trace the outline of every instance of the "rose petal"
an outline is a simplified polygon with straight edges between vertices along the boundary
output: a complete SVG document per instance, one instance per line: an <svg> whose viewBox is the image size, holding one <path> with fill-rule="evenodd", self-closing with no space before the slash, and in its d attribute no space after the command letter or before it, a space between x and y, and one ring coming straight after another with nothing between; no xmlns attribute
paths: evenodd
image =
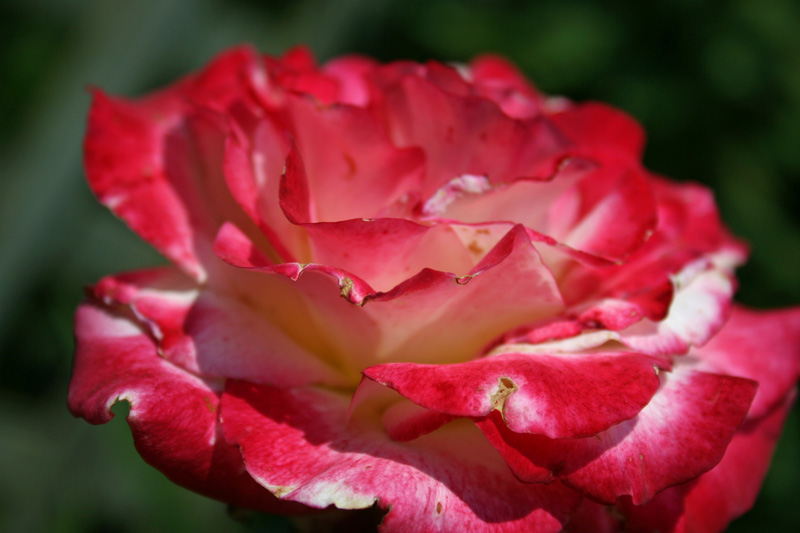
<svg viewBox="0 0 800 533"><path fill-rule="evenodd" d="M662 388L636 417L589 438L552 440L542 436L513 433L496 413L478 424L520 478L541 481L551 472L570 486L602 502L613 503L621 495L630 495L634 504L643 504L664 488L695 478L718 463L737 428L744 418L756 391L757 384L749 380L695 371L689 364L677 365L673 373L662 373Z"/></svg>
<svg viewBox="0 0 800 533"><path fill-rule="evenodd" d="M516 226L465 276L426 269L385 293L376 293L361 279L343 270L323 265L271 264L258 262L253 246L231 226L225 226L218 237L216 249L222 258L233 265L270 274L280 274L297 281L296 289L309 303L310 317L319 333L341 357L341 363L356 371L381 361L401 360L439 363L463 361L474 357L480 348L505 330L550 314L561 308L561 301L553 278L523 228ZM535 300L536 306L528 305Z"/></svg>
<svg viewBox="0 0 800 533"><path fill-rule="evenodd" d="M309 235L315 262L337 266L355 274L369 283L377 291L388 291L426 268L463 275L469 272L476 263L456 233L447 225L424 226L408 220L379 218L303 225Z"/></svg>
<svg viewBox="0 0 800 533"><path fill-rule="evenodd" d="M393 440L403 442L413 440L429 433L460 417L443 413L424 408L408 401L400 401L389 407L382 418L383 427L389 437ZM364 387L364 381L360 387Z"/></svg>
<svg viewBox="0 0 800 533"><path fill-rule="evenodd" d="M670 295L674 294L667 315L660 321L652 320L636 297L631 301L608 299L587 303L564 312L561 316L508 332L494 350L534 352L541 353L550 351L571 352L596 348L610 341L617 341L638 352L659 356L686 354L692 346L702 346L720 330L728 317L734 285L731 275L708 260L702 259L686 266L682 272L672 277Z"/></svg>
<svg viewBox="0 0 800 533"><path fill-rule="evenodd" d="M746 247L731 237L721 224L710 191L697 185L668 183L654 176L649 177L658 206L658 225L654 234L621 265L609 268L594 269L576 265L562 275L561 286L566 302L573 305L609 298L625 300L638 306L649 319L660 322L666 315L673 295L672 276L687 277L680 271L698 272L697 265L712 266L722 272L730 274L735 267L743 263L746 256Z"/></svg>
<svg viewBox="0 0 800 533"><path fill-rule="evenodd" d="M761 418L746 421L737 432L718 465L692 482L665 490L644 506L635 506L623 500L619 506L631 531L673 530L678 531L723 531L731 521L746 512L753 506L767 471L785 419L797 394L789 394L767 414Z"/></svg>
<svg viewBox="0 0 800 533"><path fill-rule="evenodd" d="M207 266L201 264L210 248L220 214L232 219L230 211L236 209L224 188L224 182L212 175L219 169L225 130L219 116L208 110L221 110L242 93L241 86L247 76L257 68L254 53L248 48L238 48L220 56L201 73L187 78L176 86L142 100L132 101L111 98L96 90L90 112L84 149L87 174L90 186L99 199L158 250L199 281L205 279ZM197 105L201 105L207 110L198 112ZM215 199L213 203L208 202L209 195Z"/></svg>
<svg viewBox="0 0 800 533"><path fill-rule="evenodd" d="M674 278L675 292L666 317L658 323L647 319L619 332L619 340L634 350L652 354L685 354L690 346L702 346L722 327L729 314L734 287L734 283L730 275L723 270L708 265L704 259L688 266Z"/></svg>
<svg viewBox="0 0 800 533"><path fill-rule="evenodd" d="M383 364L365 369L364 375L376 382L391 388L418 405L446 414L467 417L483 417L499 409L507 426L514 432L541 434L554 438L573 438L594 435L634 416L647 404L660 385L655 360L645 355L623 353L560 354L526 354L508 353L453 365L427 365L404 363Z"/></svg>
<svg viewBox="0 0 800 533"><path fill-rule="evenodd" d="M543 102L543 98L536 89L515 66L502 57L491 55L484 55L478 57L471 62L468 71L468 77L474 84L481 95L492 100L498 104L505 113L511 117L520 119L534 117L540 113Z"/></svg>
<svg viewBox="0 0 800 533"><path fill-rule="evenodd" d="M427 173L422 192L424 198L430 197L436 190L452 179L464 175L486 176L494 183L503 183L518 177L531 177L551 174L552 157L561 152L567 145L545 118L518 122L505 115L493 102L477 97L460 97L446 92L419 77L406 76L386 94L386 111L393 141L400 147L417 146L425 149Z"/></svg>
<svg viewBox="0 0 800 533"><path fill-rule="evenodd" d="M304 507L287 502L280 502L254 481L245 470L238 450L223 439L217 423L218 395L206 382L178 369L158 356L157 349L151 338L132 322L121 315L92 304L84 304L77 310L76 321L77 348L68 402L71 413L93 424L107 423L114 415L110 408L119 400L130 402L128 420L137 450L147 462L160 470L175 483L210 497L226 501L234 505L269 512L304 512Z"/></svg>
<svg viewBox="0 0 800 533"><path fill-rule="evenodd" d="M282 57L276 58L269 56L264 56L264 60L267 66L269 82L276 87L280 87L280 91L273 89L267 100L269 105L281 105L286 97L286 91L310 95L321 104L328 105L336 102L340 92L339 82L333 77L327 75L318 69L315 58L309 49L304 46L296 46L286 52Z"/></svg>
<svg viewBox="0 0 800 533"><path fill-rule="evenodd" d="M350 55L336 58L326 63L323 68L325 73L336 78L339 82L340 91L337 100L342 103L364 107L369 103L370 89L366 79L371 72L380 65L373 59L361 56Z"/></svg>
<svg viewBox="0 0 800 533"><path fill-rule="evenodd" d="M610 260L623 260L643 245L656 228L657 210L650 184L641 171L635 168L602 162L601 166L584 179L572 190L579 196L570 202L578 205L574 210L574 219L568 222L564 221L564 197L551 206L548 225L563 228L564 233L547 229L547 233L571 247Z"/></svg>
<svg viewBox="0 0 800 533"><path fill-rule="evenodd" d="M229 382L223 397L223 422L226 438L240 447L250 474L280 498L320 508L330 505L345 509L367 508L375 503L389 510L381 525L381 531L447 531L464 530L503 531L558 531L567 514L577 503L576 495L559 484L545 485L525 485L515 480L497 455L468 424L449 426L411 443L395 443L379 430L362 421L347 423L348 401L344 395L312 389L292 390L257 386L242 382Z"/></svg>
<svg viewBox="0 0 800 533"><path fill-rule="evenodd" d="M441 187L427 199L423 210L424 220L446 220L472 224L498 222L520 223L533 230L547 233L551 229L548 223L547 214L551 204L590 172L591 163L572 158L562 163L554 174L545 174L531 179L517 179L509 183L493 184L485 176L475 176L467 174L455 177ZM466 180L478 181L479 185L468 187L460 184Z"/></svg>
<svg viewBox="0 0 800 533"><path fill-rule="evenodd" d="M551 114L548 116L565 135L579 146L600 150L605 150L627 155L638 160L642 155L645 139L645 134L640 124L626 114L604 104L595 102L567 106L563 111Z"/></svg>
<svg viewBox="0 0 800 533"><path fill-rule="evenodd" d="M759 389L748 416L754 418L762 416L781 403L800 377L800 308L795 308L771 311L757 311L734 305L730 318L721 331L706 345L694 351L694 355L701 360L702 369L748 378L759 382Z"/></svg>
<svg viewBox="0 0 800 533"><path fill-rule="evenodd" d="M260 383L291 385L304 385L318 383L339 386L348 383L345 377L312 352L314 346L304 346L304 338L297 336L293 339L280 325L302 320L303 311L291 305L282 305L276 297L283 291L278 285L285 280L273 278L268 298L258 299L258 293L251 293L248 297L259 300L258 311L246 301L206 289L201 291L173 269L166 268L105 278L93 290L93 294L110 305L126 305L132 310L137 320L152 333L164 358L194 373L210 378L245 378Z"/></svg>
<svg viewBox="0 0 800 533"><path fill-rule="evenodd" d="M294 261L302 258L307 253L305 232L287 219L280 207L279 193L289 148L289 142L279 133L279 129L269 118L253 119L257 122L252 131L243 132L235 128L226 140L224 160L224 173L226 182L233 196L245 212L266 236L282 261Z"/></svg>
<svg viewBox="0 0 800 533"><path fill-rule="evenodd" d="M319 108L307 99L289 98L285 110L297 147L298 154L302 157L307 187L313 191L313 203L307 216L294 222L331 222L359 218L375 218L384 208L408 199L413 192L418 190L424 176L425 162L422 151L416 148L399 149L392 144L385 129L372 112L364 109L343 105Z"/></svg>

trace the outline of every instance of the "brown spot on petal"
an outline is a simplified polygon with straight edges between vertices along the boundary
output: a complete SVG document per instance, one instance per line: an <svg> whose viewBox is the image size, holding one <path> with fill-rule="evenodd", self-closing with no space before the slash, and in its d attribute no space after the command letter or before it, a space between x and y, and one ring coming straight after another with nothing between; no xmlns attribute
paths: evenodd
<svg viewBox="0 0 800 533"><path fill-rule="evenodd" d="M342 297L349 300L350 299L350 295L354 286L353 280L349 278L343 278L340 283L340 293Z"/></svg>
<svg viewBox="0 0 800 533"><path fill-rule="evenodd" d="M472 241L468 246L468 250L474 254L478 255L483 254L484 250L476 241Z"/></svg>
<svg viewBox="0 0 800 533"><path fill-rule="evenodd" d="M437 502L436 507L436 512L437 514L441 514L443 508L441 502Z"/></svg>
<svg viewBox="0 0 800 533"><path fill-rule="evenodd" d="M503 412L505 402L512 393L518 390L518 388L512 379L508 377L498 377L499 386L498 390L491 396L492 408Z"/></svg>
<svg viewBox="0 0 800 533"><path fill-rule="evenodd" d="M294 488L285 486L278 486L271 492L278 498L280 498L288 494L294 490Z"/></svg>
<svg viewBox="0 0 800 533"><path fill-rule="evenodd" d="M367 301L371 296L370 294L365 295L361 301L356 301L350 297L355 284L351 278L346 277L341 279L339 283L340 289L340 295L344 298L349 302L355 305L363 307Z"/></svg>

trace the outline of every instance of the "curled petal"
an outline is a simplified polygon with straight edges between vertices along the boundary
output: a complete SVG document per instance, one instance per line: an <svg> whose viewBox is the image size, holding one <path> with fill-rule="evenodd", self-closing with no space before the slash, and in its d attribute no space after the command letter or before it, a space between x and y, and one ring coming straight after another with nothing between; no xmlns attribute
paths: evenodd
<svg viewBox="0 0 800 533"><path fill-rule="evenodd" d="M626 114L602 103L592 102L567 106L564 110L548 115L560 130L564 132L568 138L580 146L627 155L633 158L640 159L644 148L645 137L643 129L636 121Z"/></svg>
<svg viewBox="0 0 800 533"><path fill-rule="evenodd" d="M645 243L656 229L657 211L650 183L639 169L607 163L591 173L552 205L549 214L549 224L564 229L549 233L569 246L615 262L627 258ZM572 217L566 217L565 213L570 213Z"/></svg>
<svg viewBox="0 0 800 533"><path fill-rule="evenodd" d="M635 350L655 354L682 354L687 352L690 346L702 346L722 327L728 317L735 283L729 273L701 261L689 265L674 278L675 292L666 317L660 323L646 319L619 332L619 340Z"/></svg>
<svg viewBox="0 0 800 533"><path fill-rule="evenodd" d="M94 92L84 147L86 168L89 184L98 198L159 251L199 281L207 275L205 262L220 216L239 221L241 216L220 179L222 150L226 126L219 112L239 96L248 76L259 68L253 51L247 48L238 48L220 56L200 74L187 78L174 87L139 101L128 101L109 97L98 91Z"/></svg>
<svg viewBox="0 0 800 533"><path fill-rule="evenodd" d="M304 512L305 507L279 501L254 481L245 470L238 450L224 440L218 426L219 395L204 381L178 369L160 357L152 339L127 318L102 307L84 303L78 310L76 317L77 349L69 393L68 406L73 415L82 417L92 424L106 423L114 416L110 408L120 400L130 402L130 410L127 420L132 430L135 446L144 459L176 483L202 494L240 506L270 512Z"/></svg>
<svg viewBox="0 0 800 533"><path fill-rule="evenodd" d="M761 312L734 305L731 317L723 328L709 343L693 352L704 369L752 379L759 382L759 389L748 416L752 418L763 416L782 403L800 376L800 309L796 308Z"/></svg>
<svg viewBox="0 0 800 533"><path fill-rule="evenodd" d="M429 269L425 269L387 292L375 292L363 280L343 270L324 265L272 264L266 262L244 235L232 226L224 226L214 248L230 264L268 274L280 274L296 281L298 293L310 303L317 329L341 355L342 363L360 370L377 362L394 360L440 362L462 361L474 357L482 347L505 330L550 314L561 308L561 299L552 275L541 259L524 228L514 226L469 273L463 276Z"/></svg>
<svg viewBox="0 0 800 533"><path fill-rule="evenodd" d="M768 413L758 419L748 420L740 427L718 465L692 482L667 489L658 495L646 505L636 506L625 500L620 503L619 510L631 531L673 530L678 531L723 531L731 521L746 512L753 506L767 471L785 419L797 395L793 393L788 395Z"/></svg>
<svg viewBox="0 0 800 533"><path fill-rule="evenodd" d="M315 260L321 264L336 265L345 270L356 273L378 291L387 292L404 281L409 279L425 268L447 272L466 273L474 266L473 258L453 229L447 225L424 226L411 221L393 218L361 219L330 223L305 224L304 227L308 233Z"/></svg>
<svg viewBox="0 0 800 533"><path fill-rule="evenodd" d="M466 75L481 95L494 101L500 106L504 113L511 117L520 119L533 117L539 114L544 103L544 98L516 67L502 57L491 55L484 55L478 57L471 62Z"/></svg>
<svg viewBox="0 0 800 533"><path fill-rule="evenodd" d="M605 299L585 304L565 312L562 316L509 332L503 342L525 346L525 351L546 352L550 350L566 352L595 348L609 341L617 341L638 352L662 357L688 353L691 346L702 346L720 330L728 317L735 283L729 273L702 259L686 266L684 270L671 279L669 293L671 298L666 316L660 321L652 320L646 308L635 297L630 300L620 299Z"/></svg>
<svg viewBox="0 0 800 533"><path fill-rule="evenodd" d="M674 373L662 373L662 387L652 400L636 417L589 438L577 439L550 439L540 436L514 433L496 413L478 424L492 443L501 452L514 472L522 479L541 481L550 472L570 486L597 500L612 504L619 496L630 495L635 505L647 502L659 491L694 478L707 471L719 462L735 432L744 418L755 394L757 384L749 380L695 371L688 365L676 366Z"/></svg>
<svg viewBox="0 0 800 533"><path fill-rule="evenodd" d="M635 304L646 317L653 321L660 321L667 315L673 297L675 279L681 281L682 286L686 286L693 276L705 269L715 269L732 277L733 268L743 263L747 255L745 246L731 237L722 225L710 191L696 184L673 184L655 176L648 176L658 207L658 224L652 236L622 264L609 268L573 268L564 273L561 284L565 300L570 305L584 305L588 302L604 299L619 299Z"/></svg>
<svg viewBox="0 0 800 533"><path fill-rule="evenodd" d="M246 378L256 382L297 386L318 383L340 386L346 383L345 377L312 353L300 337L293 338L288 334L289 328L281 329L279 319L265 320L265 314L281 315L285 320L298 319L299 311L291 305L275 302L272 310L261 304L258 312L244 300L206 289L201 291L177 271L165 268L105 278L92 289L93 296L112 306L124 305L131 311L136 320L151 334L162 356L167 360L191 372L209 378ZM279 296L281 288L275 283L269 292L272 297ZM258 298L258 293L251 293L250 298Z"/></svg>
<svg viewBox="0 0 800 533"><path fill-rule="evenodd" d="M387 92L386 111L393 140L401 147L417 146L425 149L427 172L421 195L426 198L453 178L464 175L486 176L494 183L508 182L518 177L531 177L549 173L553 156L559 153L568 145L544 117L521 122L508 117L491 101L472 96L461 97L448 93L419 77L407 76ZM430 120L431 115L438 118L434 121Z"/></svg>
<svg viewBox="0 0 800 533"><path fill-rule="evenodd" d="M411 443L396 443L368 422L357 420L347 423L348 401L344 395L312 389L283 389L257 386L242 382L229 382L223 397L222 416L226 439L240 447L249 473L279 498L321 508L331 505L344 509L366 508L376 503L388 511L381 525L382 532L415 532L469 530L496 531L559 531L566 517L580 499L576 494L557 483L549 485L525 485L514 478L494 451L468 423L456 423Z"/></svg>
<svg viewBox="0 0 800 533"><path fill-rule="evenodd" d="M286 161L289 150L289 143L280 133L277 125L267 118L256 120L257 124L248 133L235 129L227 136L223 165L225 180L232 195L244 211L265 235L281 259L285 261L297 260L307 253L304 231L288 220L281 209L278 191L283 184Z"/></svg>
<svg viewBox="0 0 800 533"><path fill-rule="evenodd" d="M543 434L551 438L573 438L590 436L636 416L649 401L659 386L656 361L647 355L622 353L560 354L503 354L454 365L427 365L404 363L393 363L366 368L365 376L398 392L415 403L432 410L450 415L469 417L484 417L496 410L500 412L508 428L517 433Z"/></svg>

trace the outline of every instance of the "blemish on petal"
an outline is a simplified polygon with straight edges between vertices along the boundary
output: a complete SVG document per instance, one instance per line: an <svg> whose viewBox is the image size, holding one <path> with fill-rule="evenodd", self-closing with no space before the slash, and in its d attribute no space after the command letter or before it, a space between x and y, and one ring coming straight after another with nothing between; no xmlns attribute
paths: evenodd
<svg viewBox="0 0 800 533"><path fill-rule="evenodd" d="M467 248L469 251L476 255L480 255L484 253L485 250L475 241L473 241L475 240L471 241Z"/></svg>
<svg viewBox="0 0 800 533"><path fill-rule="evenodd" d="M518 390L517 386L511 378L507 377L500 377L498 380L499 386L497 391L490 398L493 409L503 411L506 400L512 393Z"/></svg>
<svg viewBox="0 0 800 533"><path fill-rule="evenodd" d="M352 279L345 277L340 280L340 293L343 298L350 300L350 295L354 287L354 283Z"/></svg>
<svg viewBox="0 0 800 533"><path fill-rule="evenodd" d="M294 488L293 487L283 486L275 486L272 490L273 494L278 498L280 498L288 494L294 490Z"/></svg>
<svg viewBox="0 0 800 533"><path fill-rule="evenodd" d="M437 502L436 507L436 515L441 514L443 507L441 503L442 502Z"/></svg>

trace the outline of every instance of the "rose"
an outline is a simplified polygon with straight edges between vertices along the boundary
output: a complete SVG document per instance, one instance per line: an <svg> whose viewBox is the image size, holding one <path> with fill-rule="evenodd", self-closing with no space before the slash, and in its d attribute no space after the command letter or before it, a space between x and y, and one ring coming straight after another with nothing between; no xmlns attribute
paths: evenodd
<svg viewBox="0 0 800 533"><path fill-rule="evenodd" d="M546 98L501 58L483 57L464 67L400 62L382 66L364 58L344 57L318 68L302 48L275 59L241 48L226 52L199 73L147 98L128 102L95 92L85 145L88 180L97 197L176 265L109 277L92 287L76 318L77 351L69 399L70 411L92 423L106 423L116 400L130 401L129 423L141 456L180 485L239 506L279 513L300 513L331 506L349 510L377 505L384 510L383 531L593 531L626 528L718 530L751 506L765 473L800 370L800 309L761 313L731 305L735 269L747 252L721 225L710 193L699 185L674 183L650 173L641 166L642 131L629 117L604 105Z"/></svg>

